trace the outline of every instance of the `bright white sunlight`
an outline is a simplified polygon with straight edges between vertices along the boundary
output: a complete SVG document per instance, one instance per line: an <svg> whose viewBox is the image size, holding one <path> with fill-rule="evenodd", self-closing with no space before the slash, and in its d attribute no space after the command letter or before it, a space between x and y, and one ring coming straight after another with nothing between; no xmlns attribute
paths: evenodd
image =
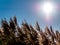
<svg viewBox="0 0 60 45"><path fill-rule="evenodd" d="M47 14L51 13L53 11L53 7L54 7L52 3L48 2L44 2L46 3L43 3L42 7L42 11Z"/></svg>

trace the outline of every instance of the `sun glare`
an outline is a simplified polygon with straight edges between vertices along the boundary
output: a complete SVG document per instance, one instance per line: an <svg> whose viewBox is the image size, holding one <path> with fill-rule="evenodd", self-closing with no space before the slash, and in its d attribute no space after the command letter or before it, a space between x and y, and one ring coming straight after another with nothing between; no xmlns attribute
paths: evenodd
<svg viewBox="0 0 60 45"><path fill-rule="evenodd" d="M46 20L50 20L50 19L52 15L50 15L54 12L54 8L53 3L49 2L43 2L45 3L41 4L41 10Z"/></svg>
<svg viewBox="0 0 60 45"><path fill-rule="evenodd" d="M43 13L48 14L52 13L53 9L53 4L49 2L45 2L44 4L43 2L42 9Z"/></svg>
<svg viewBox="0 0 60 45"><path fill-rule="evenodd" d="M39 16L46 21L50 22L51 21L53 20L53 17L54 19L56 15L54 14L57 14L57 4L55 2L47 1L42 1L44 2L39 3L41 2L36 3L35 9L38 16Z"/></svg>

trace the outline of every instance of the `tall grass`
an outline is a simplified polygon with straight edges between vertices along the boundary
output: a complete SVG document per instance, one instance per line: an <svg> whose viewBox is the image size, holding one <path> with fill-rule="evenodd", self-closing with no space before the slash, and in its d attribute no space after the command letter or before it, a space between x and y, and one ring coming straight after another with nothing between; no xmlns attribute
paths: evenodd
<svg viewBox="0 0 60 45"><path fill-rule="evenodd" d="M13 20L11 17L9 22L8 23L6 19L2 20L1 23L0 36L0 45L60 45L60 32L59 31L55 31L55 33L52 27L51 25L50 28L47 27L47 25L44 31L41 30L41 29L37 21L36 24L34 28L32 27L34 26L30 25L26 22L22 22L22 24L20 28L17 22L17 19L14 15Z"/></svg>

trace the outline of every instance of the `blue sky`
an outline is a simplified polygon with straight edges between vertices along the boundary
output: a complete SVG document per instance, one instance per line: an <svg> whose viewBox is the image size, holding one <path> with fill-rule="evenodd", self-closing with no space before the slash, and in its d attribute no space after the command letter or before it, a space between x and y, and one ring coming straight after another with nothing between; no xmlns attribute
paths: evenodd
<svg viewBox="0 0 60 45"><path fill-rule="evenodd" d="M56 15L56 17L51 24L45 23L44 20L43 20L39 17L33 12L33 5L36 4L34 3L39 1L39 0L38 1L36 0L0 0L0 22L2 18L3 19L6 18L9 22L9 18L15 16L17 17L19 25L21 25L21 24L24 19L30 24L34 25L36 21L38 21L41 27L42 28L46 26L46 25L50 25L48 26L52 25L54 29L55 28L56 29L60 29L60 12L59 14L60 10L59 8L57 16L58 15L57 17ZM53 0L53 2L55 2L59 4L60 4L60 0ZM40 0L40 2L43 1L41 0Z"/></svg>

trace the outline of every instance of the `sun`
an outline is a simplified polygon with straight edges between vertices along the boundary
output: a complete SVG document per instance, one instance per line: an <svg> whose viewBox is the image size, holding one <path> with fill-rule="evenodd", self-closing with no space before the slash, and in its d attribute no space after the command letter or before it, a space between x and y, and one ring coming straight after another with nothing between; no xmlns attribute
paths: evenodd
<svg viewBox="0 0 60 45"><path fill-rule="evenodd" d="M48 15L53 12L53 4L49 2L45 2L44 4L43 2L42 9L43 13L48 14Z"/></svg>
<svg viewBox="0 0 60 45"><path fill-rule="evenodd" d="M34 10L35 8L34 12L36 10L37 15L41 17L39 18L41 18L45 21L49 21L48 22L52 21L55 17L57 15L55 15L57 12L57 4L55 2L49 1L42 1L44 2L39 2L35 4L37 5L33 7L35 7Z"/></svg>
<svg viewBox="0 0 60 45"><path fill-rule="evenodd" d="M44 20L50 21L52 17L52 13L54 12L54 6L52 2L43 2L45 3L41 4L41 11L43 15L43 17L46 19Z"/></svg>

